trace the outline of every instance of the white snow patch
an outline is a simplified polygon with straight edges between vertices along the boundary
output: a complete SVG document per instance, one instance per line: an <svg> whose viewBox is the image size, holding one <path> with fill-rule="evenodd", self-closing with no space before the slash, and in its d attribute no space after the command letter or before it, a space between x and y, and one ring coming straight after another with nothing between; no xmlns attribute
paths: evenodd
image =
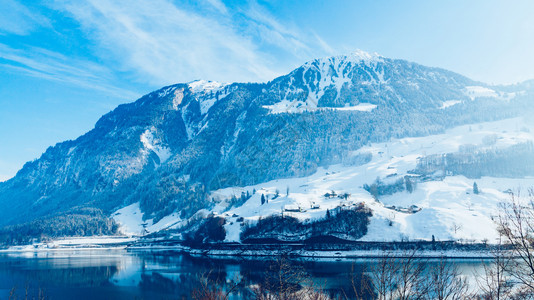
<svg viewBox="0 0 534 300"><path fill-rule="evenodd" d="M182 101L184 96L183 91L184 93L184 89L182 88L178 89L177 88L174 92L174 95L172 105L174 110L178 110L178 108Z"/></svg>
<svg viewBox="0 0 534 300"><path fill-rule="evenodd" d="M269 112L270 114L289 113L301 113L307 111L324 110L329 109L343 111L355 111L370 112L378 106L373 104L367 103L361 103L355 106L335 107L318 107L311 105L307 102L299 101L293 101L283 100L273 105L264 105L263 107L270 110Z"/></svg>
<svg viewBox="0 0 534 300"><path fill-rule="evenodd" d="M158 93L158 97L164 97L168 95L177 88L175 87L169 87L167 88L166 88Z"/></svg>
<svg viewBox="0 0 534 300"><path fill-rule="evenodd" d="M471 100L482 97L498 97L498 94L493 90L485 87L479 86L467 86L466 89L466 95L471 98Z"/></svg>
<svg viewBox="0 0 534 300"><path fill-rule="evenodd" d="M359 103L358 105L354 106L337 107L329 108L327 109L332 109L342 111L358 111L369 112L373 110L377 107L377 105L368 103Z"/></svg>
<svg viewBox="0 0 534 300"><path fill-rule="evenodd" d="M449 101L444 101L441 106L440 109L444 109L455 105L461 103L461 101L459 100L447 100Z"/></svg>
<svg viewBox="0 0 534 300"><path fill-rule="evenodd" d="M161 164L168 160L172 154L169 148L164 146L159 139L155 138L153 134L156 130L153 126L151 128L146 130L140 137L140 139L144 146L146 150L153 151L158 157Z"/></svg>
<svg viewBox="0 0 534 300"><path fill-rule="evenodd" d="M138 202L125 207L118 210L112 214L112 218L119 224L119 231L125 235L134 236L140 236L145 234L144 229L148 223L143 221L143 214L140 209L139 202Z"/></svg>
<svg viewBox="0 0 534 300"><path fill-rule="evenodd" d="M114 220L120 225L119 231L125 235L134 236L140 236L170 228L178 224L182 221L176 212L164 217L156 223L153 223L153 219L143 220L144 215L140 209L139 201L118 210L111 215Z"/></svg>
<svg viewBox="0 0 534 300"><path fill-rule="evenodd" d="M189 83L188 84L189 88L195 93L210 91L212 92L220 89L225 86L225 84L213 81L201 80L196 80Z"/></svg>
<svg viewBox="0 0 534 300"><path fill-rule="evenodd" d="M230 92L227 84L213 81L199 80L188 83L189 87L194 94L200 105L201 114L205 115L214 104L219 100L227 96Z"/></svg>
<svg viewBox="0 0 534 300"><path fill-rule="evenodd" d="M284 100L272 105L264 105L263 107L270 110L269 111L270 114L289 113L301 113L307 111L311 111L316 110L316 106L309 104L311 103L300 101L295 101Z"/></svg>

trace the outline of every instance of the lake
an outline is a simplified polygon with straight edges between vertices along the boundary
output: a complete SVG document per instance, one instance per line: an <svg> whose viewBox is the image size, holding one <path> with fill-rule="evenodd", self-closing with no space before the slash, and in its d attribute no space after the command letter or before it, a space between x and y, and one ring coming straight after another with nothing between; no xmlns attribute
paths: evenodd
<svg viewBox="0 0 534 300"><path fill-rule="evenodd" d="M210 282L217 282L221 285L241 277L244 284L235 289L232 299L252 298L250 288L265 280L267 272L280 265L275 261L264 259L212 259L204 257L197 257L166 251L157 252L117 250L77 250L63 251L0 253L0 299L9 299L10 293L14 293L18 299L24 299L26 292L31 298L43 295L49 299L190 299L193 292L199 289L202 278L210 278ZM291 265L291 270L298 270L312 282L334 296L351 295L351 274L360 274L362 270L368 270L376 260L370 259L349 259L341 261L322 260L318 261L297 259L286 262ZM462 273L472 278L476 270L482 274L482 260L453 260ZM432 260L428 263L438 263Z"/></svg>

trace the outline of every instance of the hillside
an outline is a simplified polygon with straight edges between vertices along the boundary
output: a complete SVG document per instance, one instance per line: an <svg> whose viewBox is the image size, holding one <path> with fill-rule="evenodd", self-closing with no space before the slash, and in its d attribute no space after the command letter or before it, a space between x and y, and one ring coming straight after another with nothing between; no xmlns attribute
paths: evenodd
<svg viewBox="0 0 534 300"><path fill-rule="evenodd" d="M280 211L282 205L291 205L299 199L314 199L326 189L343 190L351 194L351 202L365 202L374 212L367 238L391 239L404 232L399 229L385 237L373 235L374 225L382 219L383 205L407 204L398 194L379 196L377 201L362 186L391 175L369 169L370 164L387 168L399 161L400 154L392 154L391 143L415 143L414 138L447 138L447 130L460 126L478 128L478 124L519 117L531 112L531 88L528 83L511 86L488 86L449 71L358 51L350 55L314 60L285 75L266 83L241 83L223 84L207 81L197 81L165 87L149 94L132 103L121 105L98 120L94 129L73 141L67 141L51 147L38 159L28 163L10 180L0 184L0 224L3 235L13 239L14 235L35 236L113 234L122 230L138 233L142 223L157 224L148 231L163 229L203 212L215 211L223 214L226 207L216 196L233 187L243 187L250 192L273 185L267 183L279 180L280 194L286 195L286 185L297 198L281 197L256 213L249 213L258 202L258 192L226 213L246 216L252 222L258 216ZM412 215L411 219L424 215L447 222L434 202L420 195L436 181L427 170L441 167L427 164L418 168L415 158L426 155L458 152L461 145L474 143L467 140L463 142L445 143L432 152L412 149L403 156L412 159L388 181L400 178L408 173L431 180L418 183L413 195L417 194L422 211ZM308 190L302 187L309 180L324 180L331 171L355 178L350 187L325 186ZM470 185L459 167L445 173L433 188L450 193L455 189L439 184L458 179L462 187ZM533 175L529 168L516 172L480 173L476 176L524 177ZM226 225L229 240L236 240L236 225ZM449 194L448 202L459 203L463 201L458 194ZM116 214L135 220L129 228ZM523 151L527 157L532 152L527 143ZM428 238L430 232L413 236ZM333 206L333 202L321 204L323 208ZM476 234L466 234L466 238L477 238ZM324 209L318 209L316 215L325 214ZM497 187L481 185L483 190Z"/></svg>

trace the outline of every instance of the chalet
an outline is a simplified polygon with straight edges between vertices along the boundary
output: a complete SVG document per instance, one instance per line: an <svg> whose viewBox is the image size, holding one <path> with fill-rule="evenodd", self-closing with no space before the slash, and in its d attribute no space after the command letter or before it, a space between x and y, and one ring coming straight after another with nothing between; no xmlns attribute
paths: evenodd
<svg viewBox="0 0 534 300"><path fill-rule="evenodd" d="M302 212L303 210L300 206L296 205L285 205L283 208L284 211L289 212Z"/></svg>

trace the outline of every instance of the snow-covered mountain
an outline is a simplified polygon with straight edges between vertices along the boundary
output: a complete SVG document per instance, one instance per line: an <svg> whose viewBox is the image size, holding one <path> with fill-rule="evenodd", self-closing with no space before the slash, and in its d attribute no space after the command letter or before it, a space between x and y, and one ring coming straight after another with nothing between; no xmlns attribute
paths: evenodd
<svg viewBox="0 0 534 300"><path fill-rule="evenodd" d="M453 72L359 51L349 55L313 60L286 75L265 83L240 83L224 84L208 81L197 81L169 86L144 96L133 103L121 105L100 119L93 130L73 141L66 141L48 149L39 159L27 163L13 179L0 184L0 226L4 226L2 233L30 236L111 234L119 230L135 232L155 231L182 224L200 211L224 213L225 209L238 209L238 205L255 205L258 195L251 196L248 201L233 201L233 207L228 206L230 200L216 197L217 193L233 187L261 187L274 180L289 180L287 185L308 199L307 190L288 183L317 177L329 167L352 165L338 172L359 173L349 189L353 202L366 202L360 196L371 194L362 187L392 174L370 172L365 165L374 163L378 154L362 154L363 150L394 141L410 141L413 137L436 136L458 126L501 120L520 116L531 111L532 86L527 83L511 86L491 86L471 80ZM411 159L415 174L423 178L431 177L427 171L440 166L428 164L420 167ZM399 159L387 154L385 147L380 165L386 167ZM534 175L534 169L506 173L507 178ZM403 155L424 158L430 154L421 148ZM460 150L446 148L431 154L454 152ZM403 169L389 179L407 175L407 170ZM294 199L288 199L279 205L292 205ZM251 214L246 217L252 221L259 216ZM325 210L317 209L317 214L325 214ZM123 224L121 229L114 220Z"/></svg>

